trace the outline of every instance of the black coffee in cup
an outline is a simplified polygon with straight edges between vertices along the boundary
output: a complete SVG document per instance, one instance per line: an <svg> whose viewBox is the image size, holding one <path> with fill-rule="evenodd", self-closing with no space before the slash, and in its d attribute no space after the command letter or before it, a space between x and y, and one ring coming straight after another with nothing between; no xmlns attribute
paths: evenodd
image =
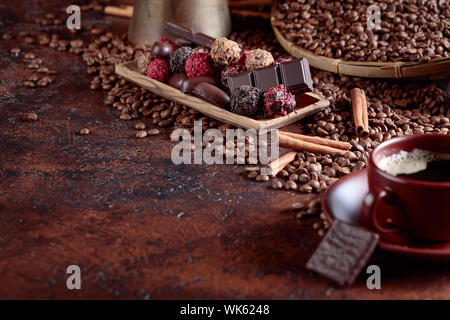
<svg viewBox="0 0 450 320"><path fill-rule="evenodd" d="M418 180L440 182L450 182L450 154L433 152L417 149L415 149L409 152L404 151L382 158L377 164L380 169L392 175Z"/></svg>

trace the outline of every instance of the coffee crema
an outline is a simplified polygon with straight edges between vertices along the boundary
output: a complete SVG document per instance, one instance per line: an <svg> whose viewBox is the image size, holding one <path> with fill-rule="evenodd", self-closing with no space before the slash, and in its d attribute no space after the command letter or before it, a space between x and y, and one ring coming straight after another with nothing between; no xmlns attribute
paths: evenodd
<svg viewBox="0 0 450 320"><path fill-rule="evenodd" d="M403 151L381 159L377 164L380 169L391 175L406 177L411 179L420 180L442 182L450 181L450 154L433 152L419 149L413 149L411 152Z"/></svg>

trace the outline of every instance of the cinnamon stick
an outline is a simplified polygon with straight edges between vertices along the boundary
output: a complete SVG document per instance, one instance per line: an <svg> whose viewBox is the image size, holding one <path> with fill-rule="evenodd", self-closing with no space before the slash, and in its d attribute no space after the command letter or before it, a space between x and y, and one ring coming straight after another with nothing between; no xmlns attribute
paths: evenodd
<svg viewBox="0 0 450 320"><path fill-rule="evenodd" d="M360 88L355 88L351 90L352 107L355 126L356 133L362 137L366 137L369 135L368 128L367 102L365 94Z"/></svg>
<svg viewBox="0 0 450 320"><path fill-rule="evenodd" d="M308 142L314 143L339 149L346 151L350 150L352 146L350 143L346 142L337 141L335 140L318 137L309 136L288 132L280 131L279 133L280 135L284 135L301 140Z"/></svg>
<svg viewBox="0 0 450 320"><path fill-rule="evenodd" d="M107 15L111 15L125 17L131 18L133 14L133 6L126 6L120 7L110 6L106 6L104 9L104 13Z"/></svg>
<svg viewBox="0 0 450 320"><path fill-rule="evenodd" d="M279 137L279 145L282 147L289 148L295 150L304 151L313 153L324 154L332 154L336 152L341 152L339 153L345 152L344 150L323 145L315 143L308 142L297 139L291 137L286 135L280 134Z"/></svg>
<svg viewBox="0 0 450 320"><path fill-rule="evenodd" d="M368 112L368 107L367 98L364 90L362 90L363 97L363 129L362 134L363 132L365 138L366 137L369 135L369 131Z"/></svg>
<svg viewBox="0 0 450 320"><path fill-rule="evenodd" d="M279 172L285 168L288 164L295 160L297 153L298 152L289 152L284 155L276 160L267 165L265 169L265 173L268 175L276 176Z"/></svg>

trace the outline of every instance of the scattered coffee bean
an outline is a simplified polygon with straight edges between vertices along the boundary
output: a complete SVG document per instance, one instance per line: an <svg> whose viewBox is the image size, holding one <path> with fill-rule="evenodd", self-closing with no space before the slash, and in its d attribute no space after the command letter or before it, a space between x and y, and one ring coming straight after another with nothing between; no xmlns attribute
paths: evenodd
<svg viewBox="0 0 450 320"><path fill-rule="evenodd" d="M144 122L139 121L139 123L138 121L135 125L135 129L140 130L145 130L146 128L146 126Z"/></svg>
<svg viewBox="0 0 450 320"><path fill-rule="evenodd" d="M137 132L135 136L137 137L135 138L143 138L147 137L148 134L146 130L141 130Z"/></svg>
<svg viewBox="0 0 450 320"><path fill-rule="evenodd" d="M151 129L147 131L148 135L158 135L160 132L160 130L156 128L152 128L154 129Z"/></svg>
<svg viewBox="0 0 450 320"><path fill-rule="evenodd" d="M87 128L82 128L79 132L80 135L88 135L90 132L91 131Z"/></svg>

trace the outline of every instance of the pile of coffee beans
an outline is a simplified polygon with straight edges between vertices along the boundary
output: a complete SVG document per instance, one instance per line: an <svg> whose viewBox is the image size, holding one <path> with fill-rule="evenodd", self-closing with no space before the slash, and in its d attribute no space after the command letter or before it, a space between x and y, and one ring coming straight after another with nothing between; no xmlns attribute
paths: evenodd
<svg viewBox="0 0 450 320"><path fill-rule="evenodd" d="M300 0L280 0L278 4L274 24L282 33L286 39L318 55L352 61L379 61L383 62L392 61L428 61L434 58L448 57L450 53L450 2L446 0L409 0L383 1L364 0L356 1L352 0L332 1ZM369 28L367 22L369 18L368 9L372 5L377 5L380 11L381 17L379 28Z"/></svg>

